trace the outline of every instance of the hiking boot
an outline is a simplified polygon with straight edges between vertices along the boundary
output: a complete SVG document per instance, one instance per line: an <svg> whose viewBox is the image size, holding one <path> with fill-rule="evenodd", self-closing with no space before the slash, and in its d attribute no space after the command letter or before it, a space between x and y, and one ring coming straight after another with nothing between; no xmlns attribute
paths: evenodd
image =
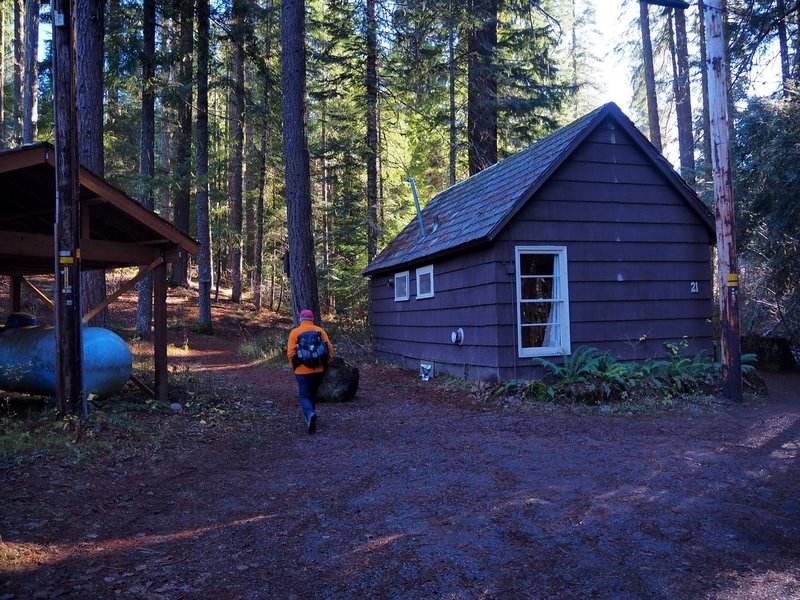
<svg viewBox="0 0 800 600"><path fill-rule="evenodd" d="M316 425L317 416L314 412L310 417L307 424L307 430L309 434L310 434L314 433Z"/></svg>

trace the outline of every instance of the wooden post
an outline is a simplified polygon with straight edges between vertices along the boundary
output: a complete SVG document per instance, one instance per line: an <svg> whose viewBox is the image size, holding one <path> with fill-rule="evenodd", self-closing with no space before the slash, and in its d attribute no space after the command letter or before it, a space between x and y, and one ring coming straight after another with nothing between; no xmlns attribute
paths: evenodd
<svg viewBox="0 0 800 600"><path fill-rule="evenodd" d="M22 275L12 275L10 283L10 310L12 313L21 311L21 299Z"/></svg>
<svg viewBox="0 0 800 600"><path fill-rule="evenodd" d="M34 285L29 281L23 277L19 276L20 284L23 285L31 292L41 301L46 305L52 310L55 310L55 305L53 301Z"/></svg>
<svg viewBox="0 0 800 600"><path fill-rule="evenodd" d="M166 402L168 398L167 340L167 276L166 263L163 262L153 270L153 296L154 334L153 338L154 350L154 384L156 400Z"/></svg>
<svg viewBox="0 0 800 600"><path fill-rule="evenodd" d="M707 36L708 90L712 159L712 169L715 204L721 337L721 349L723 393L729 399L737 401L742 400L742 387L738 296L738 273L735 238L734 217L734 207L729 140L729 120L727 96L726 54L723 24L723 12L720 0L706 0L704 16Z"/></svg>
<svg viewBox="0 0 800 600"><path fill-rule="evenodd" d="M75 15L75 0L53 0L53 85L54 89L56 218L55 227L55 273L56 371L56 395L61 416L80 411L82 417L87 414L86 400L83 393L80 293L80 247L79 166L77 148Z"/></svg>

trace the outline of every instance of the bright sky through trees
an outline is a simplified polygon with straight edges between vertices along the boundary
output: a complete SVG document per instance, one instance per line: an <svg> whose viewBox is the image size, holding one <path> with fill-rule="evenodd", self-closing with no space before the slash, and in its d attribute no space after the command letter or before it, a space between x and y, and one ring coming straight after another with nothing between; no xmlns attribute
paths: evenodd
<svg viewBox="0 0 800 600"><path fill-rule="evenodd" d="M632 96L631 79L635 57L619 52L615 52L615 48L624 42L626 29L636 26L638 15L638 2L618 0L596 0L597 29L601 37L597 41L598 56L601 60L598 80L605 89L600 98L602 102L614 101L625 113L630 113L630 104ZM780 89L780 60L777 45L773 43L764 54L763 58L755 62L751 95L766 96L774 93ZM692 2L687 12L688 25L693 28L697 15L696 2ZM696 44L691 44L690 53L700 56ZM638 30L631 35L638 36Z"/></svg>
<svg viewBox="0 0 800 600"><path fill-rule="evenodd" d="M597 41L598 55L600 59L600 71L598 78L604 90L601 95L602 102L614 101L624 112L629 113L632 95L631 86L631 66L628 58L622 56L622 52L615 52L615 47L621 43L626 29L638 15L635 10L636 6L630 5L624 9L621 0L602 2L602 6L596 4L597 30L600 36Z"/></svg>
<svg viewBox="0 0 800 600"><path fill-rule="evenodd" d="M637 22L639 6L637 1L609 0L596 0L596 29L600 35L595 44L600 61L597 79L600 88L599 103L614 101L631 119L635 114L631 107L633 93L631 79L637 57L628 52L616 51L616 47L622 47L626 40L636 39L639 35ZM780 60L777 43L773 43L754 64L750 94L754 96L768 96L780 90ZM668 131L667 141L664 151L667 158L676 165L678 161L677 143L672 133ZM693 68L692 73L693 96L695 100L695 111L699 105L699 73ZM687 25L694 30L698 9L695 1L687 11ZM689 51L693 59L699 58L699 50L695 42L690 40ZM674 128L674 114L670 114L669 118ZM626 33L632 26L636 31ZM671 76L657 74L657 78ZM650 10L662 9L654 6Z"/></svg>

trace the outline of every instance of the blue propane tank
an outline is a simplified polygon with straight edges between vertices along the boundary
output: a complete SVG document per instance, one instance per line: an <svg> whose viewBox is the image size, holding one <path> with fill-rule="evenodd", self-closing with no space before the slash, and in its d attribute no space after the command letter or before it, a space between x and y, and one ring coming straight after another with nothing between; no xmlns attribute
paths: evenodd
<svg viewBox="0 0 800 600"><path fill-rule="evenodd" d="M13 321L10 317L5 328L0 329L0 389L39 395L55 395L56 379L56 344L54 327L25 324L31 321L15 316ZM83 385L86 393L100 398L112 396L120 391L130 376L132 369L132 355L126 342L112 331L97 327L82 327L83 358Z"/></svg>

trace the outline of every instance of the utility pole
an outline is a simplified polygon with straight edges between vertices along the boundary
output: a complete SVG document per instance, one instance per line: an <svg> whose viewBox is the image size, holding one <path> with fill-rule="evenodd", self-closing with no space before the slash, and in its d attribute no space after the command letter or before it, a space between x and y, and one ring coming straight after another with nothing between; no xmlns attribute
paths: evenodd
<svg viewBox="0 0 800 600"><path fill-rule="evenodd" d="M735 238L735 216L729 141L728 86L726 70L726 48L723 24L723 10L721 0L707 0L699 5L704 11L707 56L709 117L710 125L712 171L714 192L718 271L717 285L720 310L722 378L723 382L723 395L730 400L742 401L742 387L739 313L738 300L738 271ZM687 9L690 3L681 0L638 0L676 9Z"/></svg>
<svg viewBox="0 0 800 600"><path fill-rule="evenodd" d="M87 414L86 400L83 393L82 369L83 357L80 300L80 247L79 165L77 148L75 16L75 0L53 0L53 73L54 89L56 218L55 223L55 266L56 374L56 394L61 417L80 411L81 417Z"/></svg>
<svg viewBox="0 0 800 600"><path fill-rule="evenodd" d="M708 94L712 157L712 169L715 205L718 270L718 286L720 311L723 393L729 400L742 401L742 388L740 337L738 294L738 272L735 237L735 217L729 142L729 121L727 96L726 53L723 23L723 12L720 0L706 0L704 6L705 14L708 79Z"/></svg>

